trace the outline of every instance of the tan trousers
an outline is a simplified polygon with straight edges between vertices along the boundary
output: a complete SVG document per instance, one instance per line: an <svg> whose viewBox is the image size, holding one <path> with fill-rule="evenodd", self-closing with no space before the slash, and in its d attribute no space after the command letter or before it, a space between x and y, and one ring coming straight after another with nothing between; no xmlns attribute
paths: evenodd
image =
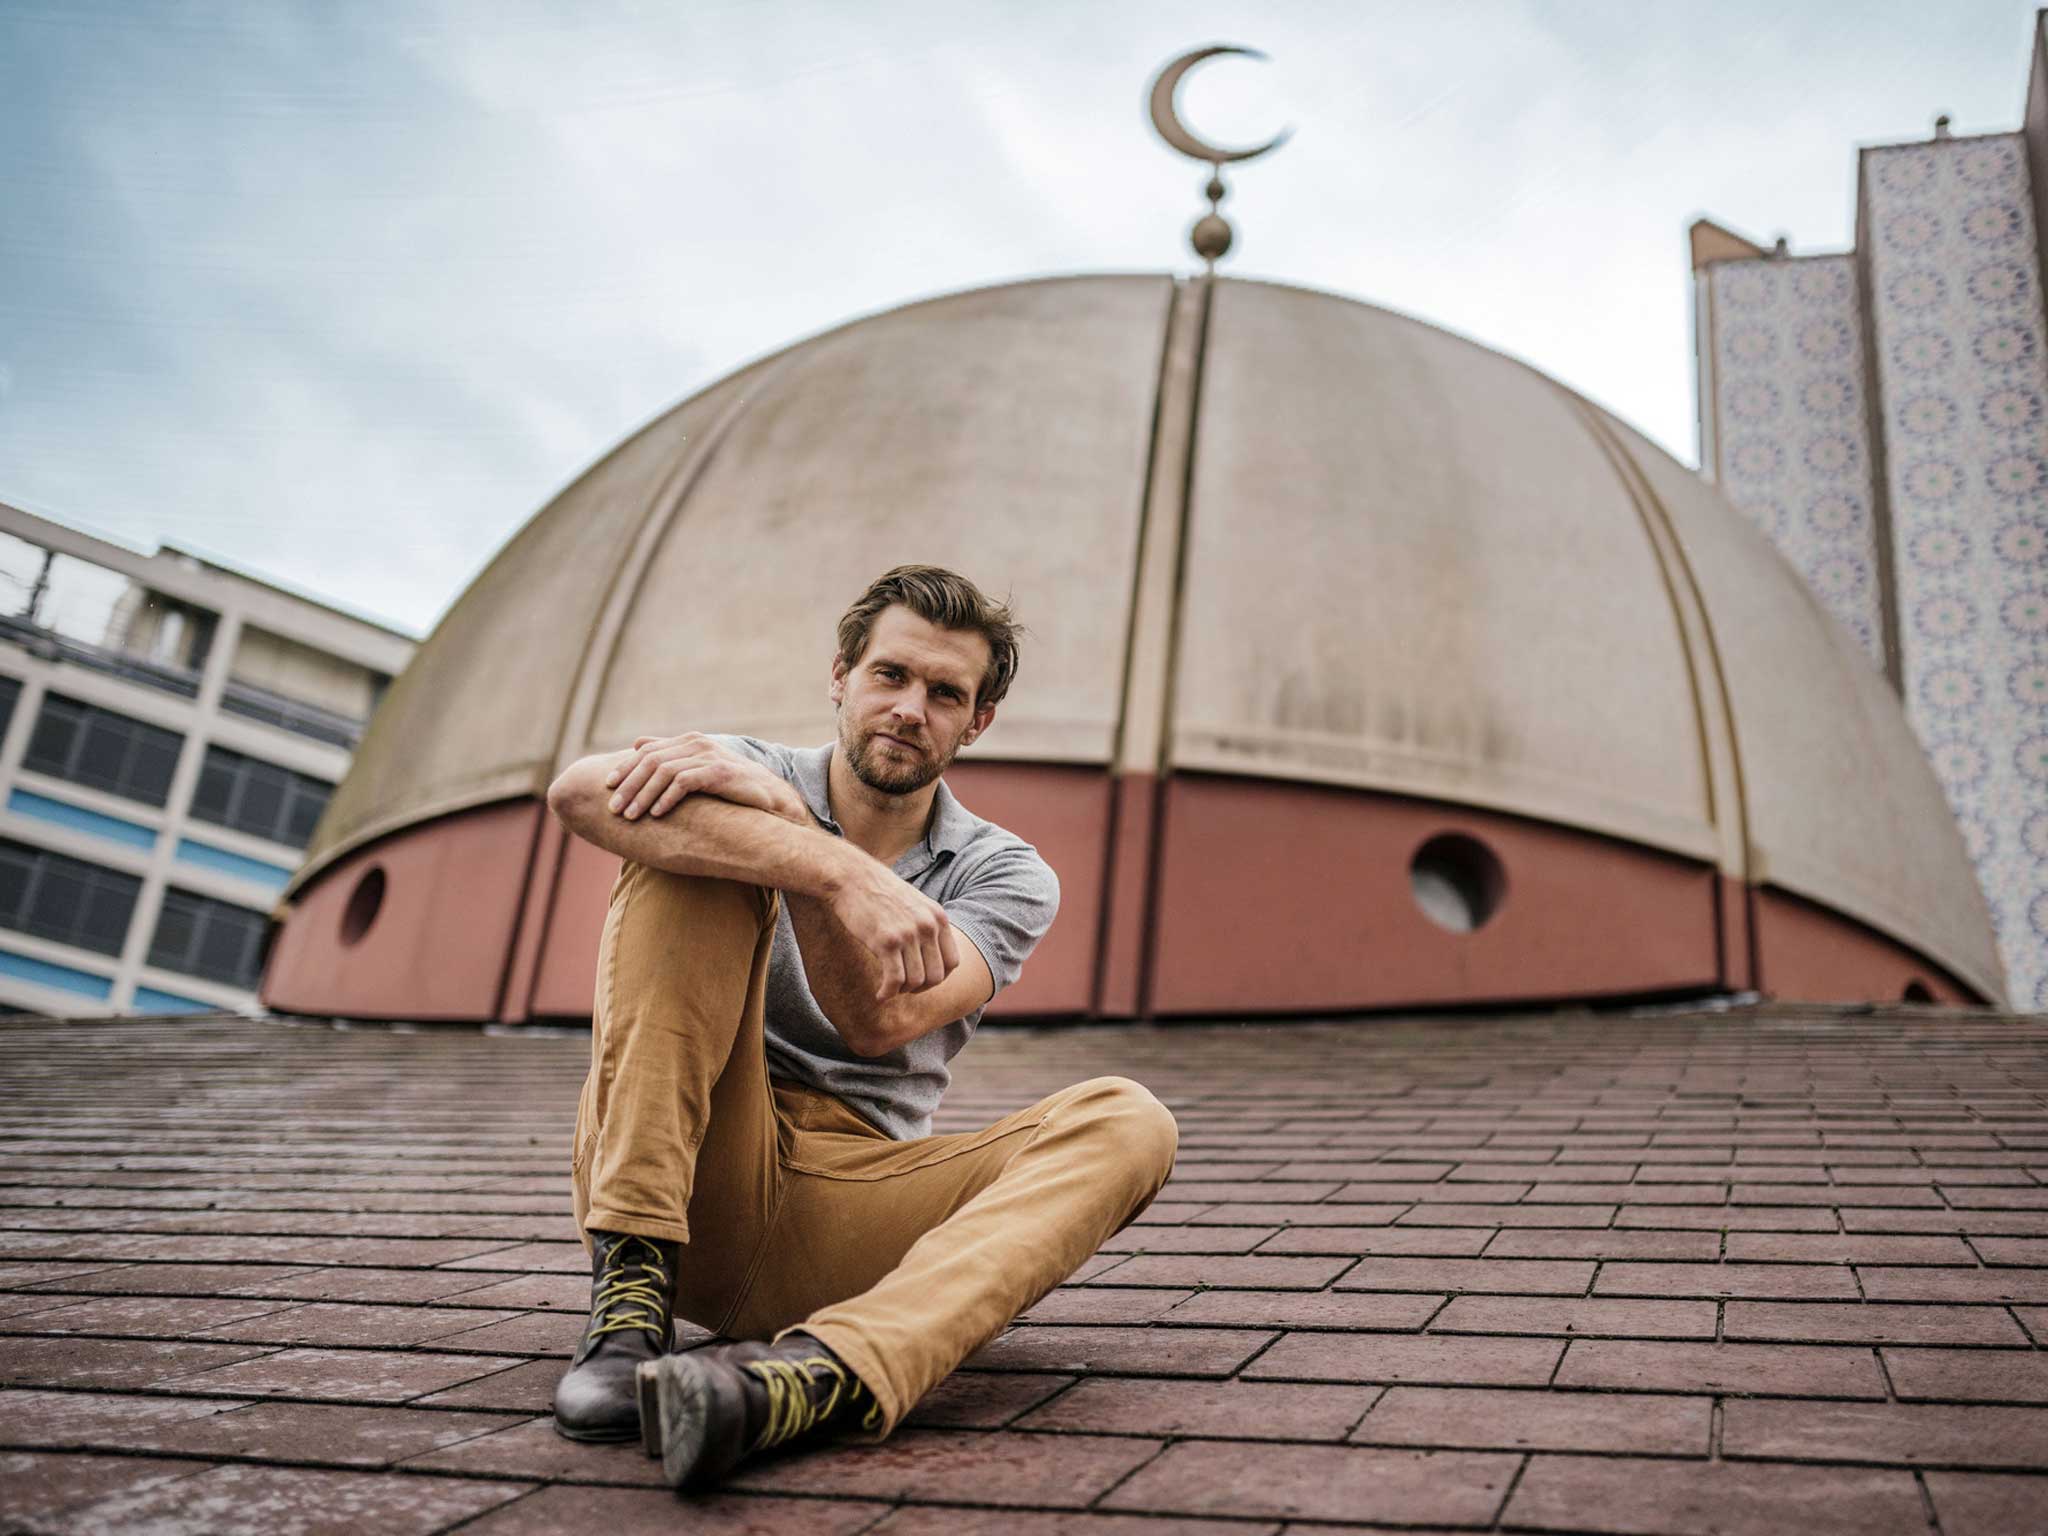
<svg viewBox="0 0 2048 1536"><path fill-rule="evenodd" d="M779 898L770 889L676 875L628 863L614 887L600 951L590 1070L582 1096L572 1165L579 1227L682 1241L677 1313L726 1337L765 1339L798 1327L827 1344L876 1395L888 1433L928 1390L1075 1269L1149 1204L1169 1174L1178 1142L1174 1118L1139 1084L1108 1077L1069 1087L976 1133L893 1141L830 1095L768 1077L763 1038L764 990Z"/></svg>

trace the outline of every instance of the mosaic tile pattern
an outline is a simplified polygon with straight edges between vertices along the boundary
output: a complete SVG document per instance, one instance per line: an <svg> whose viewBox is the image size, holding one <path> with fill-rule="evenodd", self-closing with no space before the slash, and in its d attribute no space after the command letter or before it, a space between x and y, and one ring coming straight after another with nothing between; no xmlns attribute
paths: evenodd
<svg viewBox="0 0 2048 1536"><path fill-rule="evenodd" d="M1856 270L1853 255L1719 262L1705 271L1718 485L1765 533L1877 666L1884 666L1882 623Z"/></svg>
<svg viewBox="0 0 2048 1536"><path fill-rule="evenodd" d="M1867 251L1896 573L1906 707L1955 810L1994 916L2015 1006L2048 1008L2048 372L2030 187L2022 139L2016 134L1898 146L1871 151L1865 168Z"/></svg>

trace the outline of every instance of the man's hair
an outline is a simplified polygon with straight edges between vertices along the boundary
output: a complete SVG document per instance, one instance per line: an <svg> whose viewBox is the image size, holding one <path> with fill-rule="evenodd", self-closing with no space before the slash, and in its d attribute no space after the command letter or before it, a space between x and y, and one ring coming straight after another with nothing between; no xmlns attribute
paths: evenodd
<svg viewBox="0 0 2048 1536"><path fill-rule="evenodd" d="M840 619L837 634L840 659L852 670L865 652L876 617L888 608L899 604L939 628L981 633L989 645L990 659L974 700L975 706L994 705L1005 696L1017 671L1019 639L1024 632L1006 604L990 600L966 576L932 565L903 565L887 571L868 587Z"/></svg>

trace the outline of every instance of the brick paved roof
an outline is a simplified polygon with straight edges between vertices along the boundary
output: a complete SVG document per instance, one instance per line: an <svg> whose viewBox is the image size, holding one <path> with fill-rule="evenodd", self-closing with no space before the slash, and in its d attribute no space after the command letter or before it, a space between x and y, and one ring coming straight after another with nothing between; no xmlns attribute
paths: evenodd
<svg viewBox="0 0 2048 1536"><path fill-rule="evenodd" d="M1334 1526L1667 1533L2004 1536L2048 1525L2048 1020L1778 1010L1712 1015L1379 1021L1342 1026L986 1032L964 1059L940 1129L973 1125L1079 1077L1119 1071L1149 1083L1181 1117L1180 1166L1155 1208L931 1398L888 1446L834 1448L757 1466L734 1491L681 1512L638 1449L570 1445L541 1418L586 1302L585 1261L569 1227L563 1161L585 1046L578 1038L336 1029L223 1019L0 1027L0 1527L62 1531L523 1533L565 1529L1147 1536L1168 1530L1305 1533Z"/></svg>

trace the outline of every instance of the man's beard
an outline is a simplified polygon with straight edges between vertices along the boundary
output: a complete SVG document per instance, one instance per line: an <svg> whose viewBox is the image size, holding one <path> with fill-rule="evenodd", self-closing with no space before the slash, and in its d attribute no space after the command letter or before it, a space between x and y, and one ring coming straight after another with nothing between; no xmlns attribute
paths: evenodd
<svg viewBox="0 0 2048 1536"><path fill-rule="evenodd" d="M876 749L876 730L861 734L849 725L842 725L842 744L850 767L861 783L878 792L893 795L906 795L921 789L939 777L952 760L952 754L940 758L928 749L909 742L920 754L914 761L898 763L886 759Z"/></svg>

